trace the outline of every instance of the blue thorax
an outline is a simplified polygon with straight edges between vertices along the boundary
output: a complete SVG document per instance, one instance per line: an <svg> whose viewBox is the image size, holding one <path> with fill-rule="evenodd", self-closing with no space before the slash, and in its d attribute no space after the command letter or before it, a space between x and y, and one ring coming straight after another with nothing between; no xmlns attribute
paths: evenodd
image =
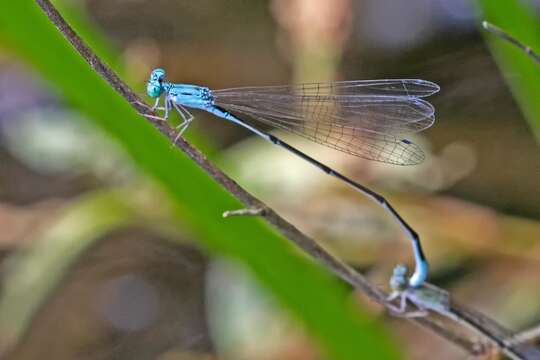
<svg viewBox="0 0 540 360"><path fill-rule="evenodd" d="M192 108L196 108L205 110L213 105L211 93L209 89L210 88L187 84L176 84L163 82L162 85L167 97L171 100L180 105Z"/></svg>

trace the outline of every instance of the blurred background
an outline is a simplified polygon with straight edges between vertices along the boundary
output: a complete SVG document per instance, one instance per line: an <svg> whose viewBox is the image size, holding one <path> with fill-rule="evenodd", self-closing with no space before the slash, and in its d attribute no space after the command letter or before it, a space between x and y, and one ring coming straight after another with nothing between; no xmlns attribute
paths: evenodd
<svg viewBox="0 0 540 360"><path fill-rule="evenodd" d="M72 24L143 97L149 72L155 67L165 67L169 81L203 85L213 88L337 80L388 78L420 78L439 83L442 92L428 99L437 107L434 127L412 137L427 153L426 161L419 166L401 167L368 162L285 134L277 134L314 157L384 194L419 233L432 266L431 282L449 290L456 299L491 316L515 331L540 323L540 154L533 128L520 111L481 35L475 3L465 0L333 0L213 1L133 0L54 1ZM130 163L123 151L67 103L29 67L3 50L0 54L0 336L0 351L8 359L265 359L322 359L317 347L251 278L231 263L205 255L188 229L174 222L169 202L156 185ZM186 136L245 188L369 277L375 283L384 287L396 262L411 262L410 245L396 225L378 206L303 162L232 125L199 111ZM429 332L373 308L373 312L384 321L410 359L446 359L465 358L461 350ZM359 302L369 307L370 303L359 293Z"/></svg>

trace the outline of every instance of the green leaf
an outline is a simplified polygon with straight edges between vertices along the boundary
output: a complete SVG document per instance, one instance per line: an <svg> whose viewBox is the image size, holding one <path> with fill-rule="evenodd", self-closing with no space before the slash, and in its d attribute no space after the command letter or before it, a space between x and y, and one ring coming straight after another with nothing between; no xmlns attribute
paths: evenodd
<svg viewBox="0 0 540 360"><path fill-rule="evenodd" d="M258 219L250 218L238 218L222 219L222 211L241 207L238 201L226 192L182 153L172 148L170 142L141 117L90 68L72 48L41 11L35 3L29 0L11 1L3 1L0 13L0 41L29 63L63 95L66 100L85 114L123 147L137 165L163 187L182 215L182 220L191 225L191 229L202 245L213 252L233 258L246 266L260 282L305 325L307 330L316 338L332 359L394 359L398 357L396 349L382 327L351 303L350 291L326 272L298 253L290 244Z"/></svg>
<svg viewBox="0 0 540 360"><path fill-rule="evenodd" d="M540 141L540 94L540 65L515 46L488 33L484 33L496 60L518 103L528 120L538 141ZM535 9L526 5L524 1L512 0L478 0L479 7L483 13L485 20L501 28L523 43L536 51L540 51L540 20L535 14Z"/></svg>

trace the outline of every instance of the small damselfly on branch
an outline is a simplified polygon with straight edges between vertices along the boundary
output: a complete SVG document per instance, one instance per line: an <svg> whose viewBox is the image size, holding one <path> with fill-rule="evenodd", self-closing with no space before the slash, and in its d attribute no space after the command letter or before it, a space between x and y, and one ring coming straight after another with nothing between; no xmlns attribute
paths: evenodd
<svg viewBox="0 0 540 360"><path fill-rule="evenodd" d="M315 166L327 174L340 180L372 199L385 209L400 225L412 243L415 260L415 271L408 280L409 286L414 288L422 286L428 275L428 264L420 243L419 236L384 197L334 170L278 138L255 127L238 116L243 115L256 122L293 133L323 145L363 158L396 165L410 165L422 162L425 156L420 147L402 136L407 133L419 132L431 126L435 118L433 105L422 99L439 91L439 86L433 82L415 79L377 80L368 80L305 84L285 86L251 87L216 90L194 85L166 82L164 69L154 69L151 74L147 86L147 94L156 99L153 109L164 110L163 119L167 119L171 110L175 109L183 120L179 127L178 138L186 130L194 118L187 108L200 109L241 126L262 138L290 152ZM158 107L161 97L164 101L163 107Z"/></svg>

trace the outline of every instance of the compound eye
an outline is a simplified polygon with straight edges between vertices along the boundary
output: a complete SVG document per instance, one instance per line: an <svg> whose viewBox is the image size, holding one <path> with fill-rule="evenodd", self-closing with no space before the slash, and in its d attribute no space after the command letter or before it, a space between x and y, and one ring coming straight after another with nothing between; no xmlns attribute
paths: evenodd
<svg viewBox="0 0 540 360"><path fill-rule="evenodd" d="M155 98L155 97L159 97L161 94L161 90L162 90L161 86L154 85L152 84L148 84L147 88L147 92L148 96Z"/></svg>
<svg viewBox="0 0 540 360"><path fill-rule="evenodd" d="M165 71L162 69L154 69L151 74L151 80L153 81L157 81L161 83L164 79L165 75Z"/></svg>

